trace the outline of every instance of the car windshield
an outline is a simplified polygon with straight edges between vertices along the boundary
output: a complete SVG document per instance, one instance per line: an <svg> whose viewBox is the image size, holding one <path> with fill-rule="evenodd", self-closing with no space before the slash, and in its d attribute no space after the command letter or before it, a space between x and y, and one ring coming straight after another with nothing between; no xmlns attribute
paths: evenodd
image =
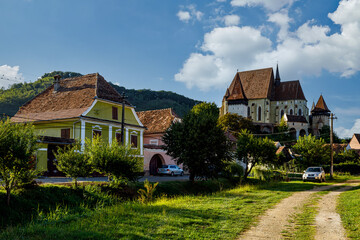
<svg viewBox="0 0 360 240"><path fill-rule="evenodd" d="M161 169L162 168L168 168L168 165L162 165Z"/></svg>
<svg viewBox="0 0 360 240"><path fill-rule="evenodd" d="M308 172L321 172L320 168L318 167L314 167L316 168L309 168L305 171Z"/></svg>

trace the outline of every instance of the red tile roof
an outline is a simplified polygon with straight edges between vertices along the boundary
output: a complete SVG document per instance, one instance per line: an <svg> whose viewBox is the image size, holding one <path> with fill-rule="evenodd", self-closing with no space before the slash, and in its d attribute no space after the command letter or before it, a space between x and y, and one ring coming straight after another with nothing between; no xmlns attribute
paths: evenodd
<svg viewBox="0 0 360 240"><path fill-rule="evenodd" d="M322 95L320 95L319 99L316 105L315 104L315 108L311 111L314 112L331 112L328 108Z"/></svg>
<svg viewBox="0 0 360 240"><path fill-rule="evenodd" d="M136 112L140 120L147 129L146 131L145 129L145 134L156 133L164 133L171 125L174 121L181 120L171 108L166 108L168 109L153 110Z"/></svg>
<svg viewBox="0 0 360 240"><path fill-rule="evenodd" d="M286 115L288 122L295 122L308 123L308 122L304 116L294 115Z"/></svg>
<svg viewBox="0 0 360 240"><path fill-rule="evenodd" d="M280 85L275 87L275 91L274 100L279 101L284 101L292 99L302 100L306 100L306 99L302 90L300 82L297 80L293 81L280 82Z"/></svg>
<svg viewBox="0 0 360 240"><path fill-rule="evenodd" d="M23 105L11 120L14 122L39 121L45 120L64 119L79 117L83 113L91 106L95 98L103 99L121 103L122 99L121 95L98 73L95 73L82 76L60 80L60 87L58 91L54 92L54 84ZM130 104L127 101L126 104Z"/></svg>
<svg viewBox="0 0 360 240"><path fill-rule="evenodd" d="M241 72L237 72L231 84L225 93L224 98L228 100L256 99L261 99L265 98L277 101L281 101L294 99L301 100L306 100L299 81L298 80L294 81L282 82L278 85L274 85L274 77L272 68L261 69Z"/></svg>

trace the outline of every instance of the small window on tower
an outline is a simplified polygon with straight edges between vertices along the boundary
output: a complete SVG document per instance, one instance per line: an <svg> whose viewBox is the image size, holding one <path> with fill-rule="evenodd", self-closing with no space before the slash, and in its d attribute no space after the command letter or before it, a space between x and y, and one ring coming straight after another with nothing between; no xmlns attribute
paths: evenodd
<svg viewBox="0 0 360 240"><path fill-rule="evenodd" d="M118 120L118 108L116 107L112 107L112 119L117 120Z"/></svg>
<svg viewBox="0 0 360 240"><path fill-rule="evenodd" d="M293 111L294 110L290 109L290 115L293 115Z"/></svg>
<svg viewBox="0 0 360 240"><path fill-rule="evenodd" d="M301 117L302 113L302 110L300 108L299 110L299 114Z"/></svg>

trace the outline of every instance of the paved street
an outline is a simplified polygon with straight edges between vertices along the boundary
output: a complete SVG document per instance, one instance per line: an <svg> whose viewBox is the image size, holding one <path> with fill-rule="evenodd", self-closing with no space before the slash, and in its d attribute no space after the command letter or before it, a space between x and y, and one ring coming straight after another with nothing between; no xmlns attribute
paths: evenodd
<svg viewBox="0 0 360 240"><path fill-rule="evenodd" d="M176 181L187 181L189 178L188 174L183 176L173 176L175 177L167 176L148 176L140 178L139 181L142 182L146 179L147 179L151 182L155 182ZM70 182L73 180L71 178L61 177L42 177L44 178L39 178L35 180L39 183L65 183ZM79 178L78 181L81 182L87 181L94 182L105 182L107 181L107 177L92 177L90 178Z"/></svg>

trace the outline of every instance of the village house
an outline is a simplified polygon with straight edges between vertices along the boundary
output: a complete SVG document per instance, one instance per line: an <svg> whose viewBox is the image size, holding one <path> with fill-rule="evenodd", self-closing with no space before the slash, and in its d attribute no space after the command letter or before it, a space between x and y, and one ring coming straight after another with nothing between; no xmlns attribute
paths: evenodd
<svg viewBox="0 0 360 240"><path fill-rule="evenodd" d="M125 144L131 144L133 148L138 149L140 157L143 157L143 135L145 128L139 119L132 105L125 99L98 73L94 73L78 77L63 79L61 81L60 76L55 76L54 84L32 99L23 105L10 121L17 123L23 123L30 122L34 124L37 133L40 137L39 144L39 148L36 154L37 163L35 167L39 170L44 171L46 175L57 175L58 172L54 163L54 156L53 152L58 148L77 141L84 146L86 139L90 139L98 135L104 140L110 143L115 139L120 143L123 140ZM124 120L122 118L122 110L124 106ZM124 134L122 134L122 122L124 125Z"/></svg>
<svg viewBox="0 0 360 240"><path fill-rule="evenodd" d="M360 150L360 134L354 134L351 139L349 143L346 148L348 150L352 149L355 150Z"/></svg>
<svg viewBox="0 0 360 240"><path fill-rule="evenodd" d="M278 66L277 67L275 76L272 68L259 69L241 72L237 72L229 87L227 88L222 101L222 106L220 110L220 115L224 115L228 113L235 113L241 116L251 118L254 124L260 127L260 130L265 133L272 133L276 125L280 123L282 119L286 121L290 132L296 138L312 133L318 135L320 127L328 124L328 116L330 111L327 107L322 95L321 95L316 107L313 108L310 117L306 99L299 80L289 81L281 81ZM319 124L323 121L323 125Z"/></svg>
<svg viewBox="0 0 360 240"><path fill-rule="evenodd" d="M174 165L178 164L171 156L167 155L165 150L163 150L163 144L162 138L168 128L175 122L182 121L171 108L166 108L168 109L153 110L137 112L140 120L144 125L147 128L144 133L144 169L145 175L157 175L157 168L161 167L161 165L169 164ZM179 166L182 167L182 165Z"/></svg>

